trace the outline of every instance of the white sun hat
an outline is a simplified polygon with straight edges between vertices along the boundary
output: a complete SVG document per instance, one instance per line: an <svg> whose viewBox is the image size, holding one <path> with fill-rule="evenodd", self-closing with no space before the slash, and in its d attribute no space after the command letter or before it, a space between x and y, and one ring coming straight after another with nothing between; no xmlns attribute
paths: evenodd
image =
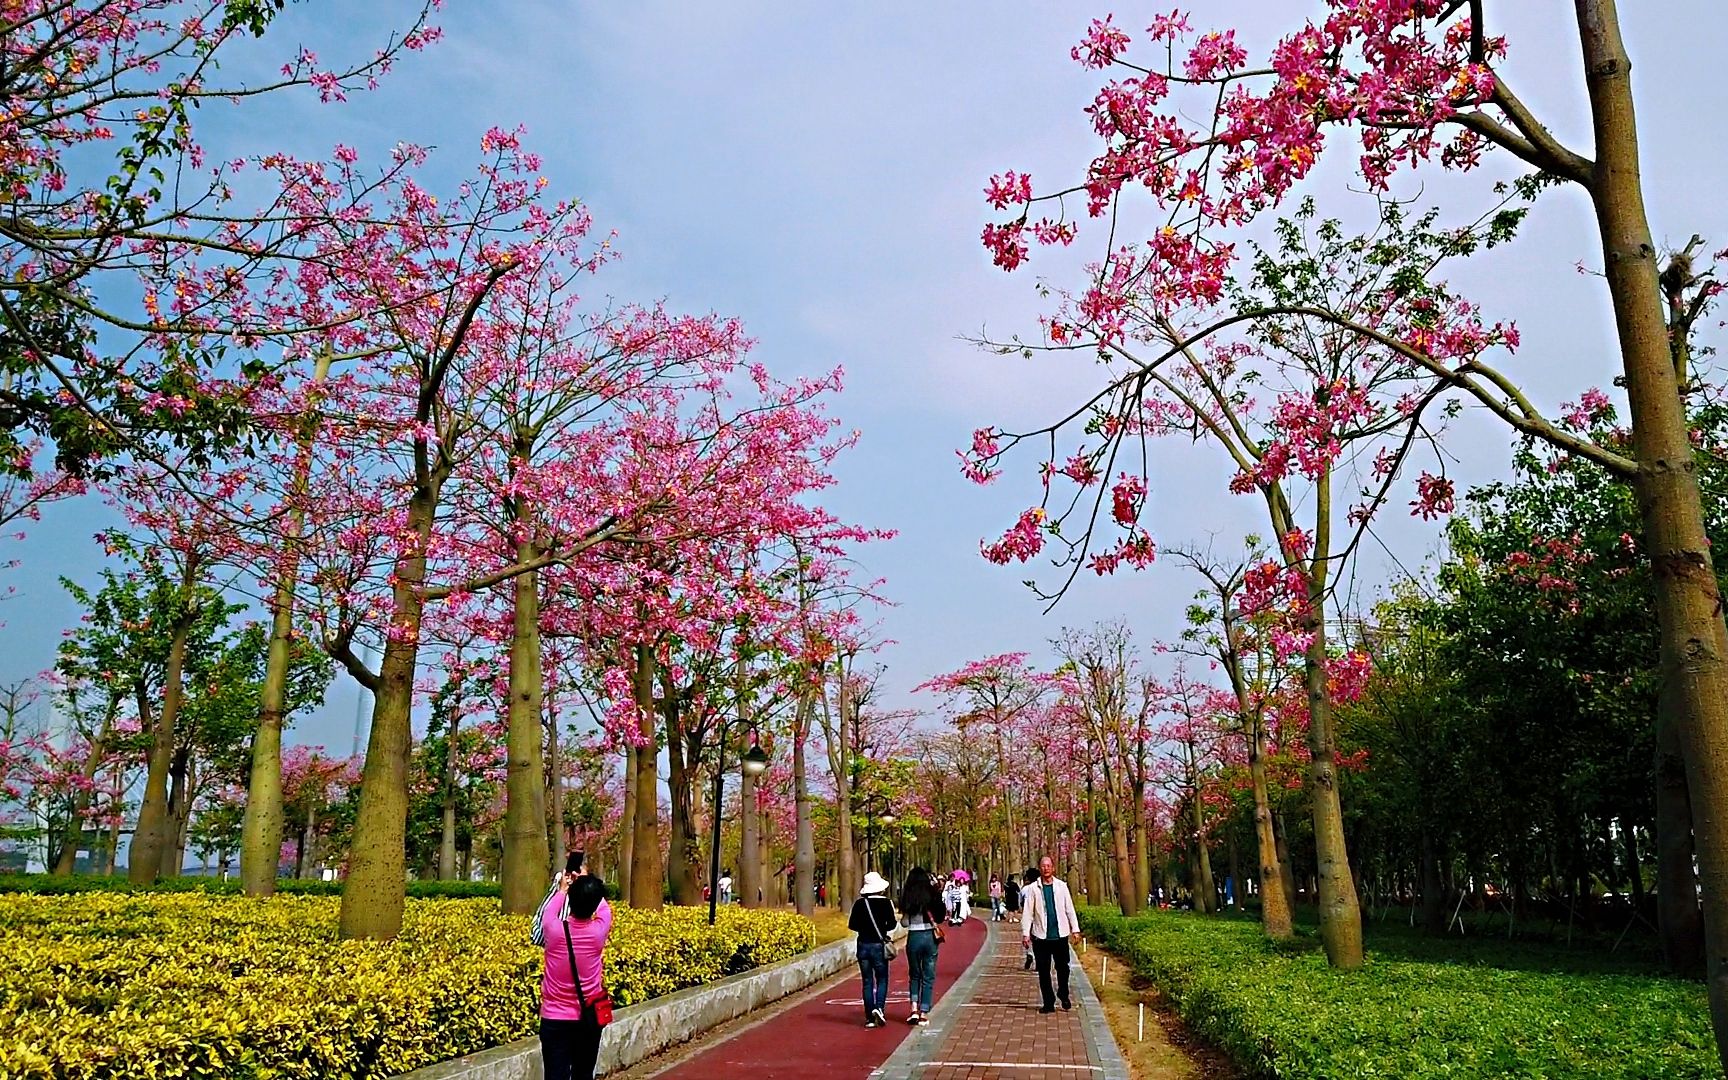
<svg viewBox="0 0 1728 1080"><path fill-rule="evenodd" d="M871 871L865 875L860 892L863 896L874 895L886 892L889 887L888 881L875 871Z"/></svg>

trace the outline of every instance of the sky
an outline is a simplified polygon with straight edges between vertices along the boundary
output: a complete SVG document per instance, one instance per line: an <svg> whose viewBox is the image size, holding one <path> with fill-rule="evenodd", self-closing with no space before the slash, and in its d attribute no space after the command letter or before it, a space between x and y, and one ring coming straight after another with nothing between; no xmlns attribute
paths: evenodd
<svg viewBox="0 0 1728 1080"><path fill-rule="evenodd" d="M962 479L955 455L978 426L1035 427L1078 399L1097 373L1085 357L1023 359L981 352L967 338L1036 331L1039 277L1068 286L1101 233L1084 227L1074 249L1009 275L992 268L977 236L990 215L981 193L989 175L1013 167L1050 186L1079 176L1097 147L1083 110L1102 80L1067 56L1091 18L1110 13L1133 33L1171 6L1057 2L816 4L738 0L716 3L449 0L442 44L404 59L378 90L335 106L298 98L205 109L205 138L218 158L280 150L315 156L342 141L375 158L400 140L436 147L435 161L453 176L475 163L487 127L523 125L555 190L581 198L622 253L590 294L739 316L757 342L755 357L784 377L844 367L847 386L834 411L861 440L840 462L827 502L842 518L899 535L859 551L860 576L883 579L883 705L933 707L910 689L931 675L996 652L1027 651L1044 661L1060 628L1123 617L1143 643L1177 634L1196 581L1167 559L1144 572L1082 578L1050 615L1021 580L1055 581L1048 565L992 567L977 550L1038 497L1037 460L1023 455L987 489ZM1657 243L1680 247L1693 232L1728 247L1728 203L1720 197L1728 154L1712 119L1728 114L1728 81L1708 77L1728 51L1728 14L1717 0L1621 5L1639 102L1646 192ZM1524 345L1504 366L1550 411L1593 384L1609 389L1617 364L1605 295L1593 222L1579 193L1559 191L1542 199L1516 244L1475 260L1451 279L1496 319L1517 321ZM102 558L90 535L113 518L97 500L54 506L12 551L19 595L0 606L0 684L43 670L77 613L56 579L95 580ZM1506 78L1565 143L1588 153L1590 138L1571 4L1556 0L1489 0L1490 31L1510 38ZM1213 541L1226 550L1258 526L1256 501L1228 494L1222 456L1208 448L1163 447L1155 464L1147 519L1160 546ZM292 4L268 36L228 62L230 74L274 65L302 42L333 62L412 16L413 5L390 0ZM1359 605L1438 551L1439 526L1407 517L1396 501L1362 554L1352 587ZM1216 0L1192 6L1195 27L1234 27L1254 57L1321 4L1291 0ZM1469 411L1453 426L1446 471L1465 483L1504 475L1512 440L1485 417ZM1469 214L1487 205L1489 183L1517 172L1505 158L1466 178L1429 171L1400 191ZM324 708L298 720L288 739L348 750L357 712L354 684L339 677ZM1309 182L1327 212L1360 215L1344 154L1336 154Z"/></svg>

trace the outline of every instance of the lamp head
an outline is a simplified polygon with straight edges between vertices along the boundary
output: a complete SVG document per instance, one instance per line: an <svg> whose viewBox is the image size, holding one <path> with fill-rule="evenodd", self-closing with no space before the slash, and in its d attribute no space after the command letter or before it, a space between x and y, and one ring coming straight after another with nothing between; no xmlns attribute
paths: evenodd
<svg viewBox="0 0 1728 1080"><path fill-rule="evenodd" d="M897 817L891 810L883 812L878 819L886 826L891 826L897 821Z"/></svg>
<svg viewBox="0 0 1728 1080"><path fill-rule="evenodd" d="M745 773L753 777L759 776L767 770L769 763L769 758L759 745L753 745L742 757L742 768Z"/></svg>

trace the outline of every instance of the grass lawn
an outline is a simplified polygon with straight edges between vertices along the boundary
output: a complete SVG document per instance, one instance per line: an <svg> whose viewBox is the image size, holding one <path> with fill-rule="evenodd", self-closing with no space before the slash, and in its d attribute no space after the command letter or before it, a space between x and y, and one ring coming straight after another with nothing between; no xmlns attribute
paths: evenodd
<svg viewBox="0 0 1728 1080"><path fill-rule="evenodd" d="M1271 944L1254 921L1157 911L1126 920L1110 909L1089 908L1083 916L1088 932L1167 993L1193 1031L1228 1054L1249 1076L1299 1080L1354 1080L1358 1078L1496 1077L1550 1080L1684 1080L1719 1076L1704 987L1655 974L1642 959L1589 949L1480 937L1429 939L1397 925L1370 924L1368 931L1369 964L1361 973L1329 969L1312 931L1288 947Z"/></svg>

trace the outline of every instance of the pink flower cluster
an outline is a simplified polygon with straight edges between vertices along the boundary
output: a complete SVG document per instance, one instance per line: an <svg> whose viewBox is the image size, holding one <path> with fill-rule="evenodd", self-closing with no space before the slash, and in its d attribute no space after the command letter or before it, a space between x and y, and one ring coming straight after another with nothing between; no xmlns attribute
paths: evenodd
<svg viewBox="0 0 1728 1080"><path fill-rule="evenodd" d="M1022 512L1015 524L993 543L981 542L981 551L985 558L995 564L1004 565L1010 562L1024 562L1032 558L1042 549L1044 542L1043 534L1047 518L1045 510L1041 507L1032 507Z"/></svg>

